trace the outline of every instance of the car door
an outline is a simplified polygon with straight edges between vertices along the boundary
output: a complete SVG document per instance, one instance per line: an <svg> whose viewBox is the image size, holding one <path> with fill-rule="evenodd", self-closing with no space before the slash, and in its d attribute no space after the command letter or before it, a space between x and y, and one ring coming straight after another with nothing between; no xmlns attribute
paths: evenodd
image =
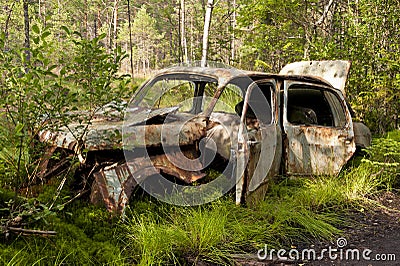
<svg viewBox="0 0 400 266"><path fill-rule="evenodd" d="M237 202L245 202L251 204L257 202L264 197L268 185L268 181L279 172L282 151L281 140L281 130L278 124L278 109L276 88L276 84L274 80L263 80L250 85L246 92L241 113L241 126L238 136L239 140L238 161L238 174L239 172L236 194Z"/></svg>
<svg viewBox="0 0 400 266"><path fill-rule="evenodd" d="M284 147L285 169L286 174L318 175L323 174L330 175L338 174L342 167L351 157L355 151L355 146L353 128L351 117L343 96L340 91L327 86L317 85L299 81L284 80L283 111Z"/></svg>

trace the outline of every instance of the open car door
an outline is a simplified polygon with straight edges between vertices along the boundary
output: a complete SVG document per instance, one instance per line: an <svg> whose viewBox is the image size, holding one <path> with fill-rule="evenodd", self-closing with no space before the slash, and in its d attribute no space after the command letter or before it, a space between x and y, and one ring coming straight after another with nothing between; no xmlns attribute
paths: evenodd
<svg viewBox="0 0 400 266"><path fill-rule="evenodd" d="M342 94L339 91L323 85L317 85L299 81L287 80L284 83L284 94L283 125L285 136L284 140L285 166L285 173L290 174L312 175L329 174L336 175L351 157L355 151L355 147L353 126L349 111Z"/></svg>
<svg viewBox="0 0 400 266"><path fill-rule="evenodd" d="M238 176L236 195L236 199L237 203L244 202L251 205L261 200L265 195L270 179L278 173L282 156L281 131L280 126L278 125L276 84L274 80L263 80L251 84L246 92L241 115L241 130L239 130L239 148L237 158L240 165L245 167L242 175Z"/></svg>

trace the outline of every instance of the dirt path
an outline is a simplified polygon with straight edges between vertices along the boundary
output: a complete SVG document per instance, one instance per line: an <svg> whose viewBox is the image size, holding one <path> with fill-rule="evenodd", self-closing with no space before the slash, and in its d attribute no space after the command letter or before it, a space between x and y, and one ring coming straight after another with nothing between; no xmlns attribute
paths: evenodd
<svg viewBox="0 0 400 266"><path fill-rule="evenodd" d="M377 199L383 206L372 212L362 213L356 213L350 214L350 219L354 220L354 226L348 226L345 230L347 245L342 249L356 249L360 251L371 250L371 253L365 256L371 260L364 260L361 255L359 261L344 258L341 260L327 261L323 264L315 263L309 265L396 265L400 265L400 193L384 192Z"/></svg>
<svg viewBox="0 0 400 266"><path fill-rule="evenodd" d="M304 257L312 256L311 250L315 251L315 259L295 261L277 261L273 262L269 261L258 261L257 258L239 259L237 265L259 266L264 265L298 265L327 266L354 265L389 266L400 265L400 192L383 192L376 199L381 205L381 207L376 207L374 211L361 211L350 213L347 219L349 223L342 226L344 232L342 237L330 243L324 242L301 245L296 249L302 253L305 249ZM331 249L331 253L329 255L329 249ZM326 248L325 252L321 251Z"/></svg>

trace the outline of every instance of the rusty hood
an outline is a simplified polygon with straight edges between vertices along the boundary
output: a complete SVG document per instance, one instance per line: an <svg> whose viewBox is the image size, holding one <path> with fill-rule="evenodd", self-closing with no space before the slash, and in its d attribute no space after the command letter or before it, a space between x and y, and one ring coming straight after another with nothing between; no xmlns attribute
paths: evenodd
<svg viewBox="0 0 400 266"><path fill-rule="evenodd" d="M326 61L304 61L291 63L282 68L279 74L282 75L305 75L318 77L323 79L327 81L335 88L341 91L345 96L345 86L350 68L352 62L344 60L328 60Z"/></svg>
<svg viewBox="0 0 400 266"><path fill-rule="evenodd" d="M101 113L95 115L89 123L71 123L67 126L61 127L58 131L46 130L39 131L39 137L40 141L49 143L54 146L74 151L81 148L78 142L82 142L83 148L89 151L100 150L109 150L125 148L122 138L123 130L125 135L125 141L138 147L155 146L161 145L163 140L165 145L172 144L168 142L179 139L179 142L173 144L186 145L190 145L205 135L206 127L206 119L201 116L197 116L189 114L181 114L176 112L179 107L171 107L167 108L154 109L138 108L129 108L121 111L126 113L124 119L120 116L116 116L112 119L108 116Z"/></svg>

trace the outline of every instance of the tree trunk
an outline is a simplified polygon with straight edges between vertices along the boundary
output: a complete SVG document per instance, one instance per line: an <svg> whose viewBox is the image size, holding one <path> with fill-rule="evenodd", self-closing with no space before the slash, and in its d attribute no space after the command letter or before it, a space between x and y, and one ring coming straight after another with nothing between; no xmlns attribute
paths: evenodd
<svg viewBox="0 0 400 266"><path fill-rule="evenodd" d="M86 39L87 38L89 37L88 32L89 34L88 27L88 11L89 9L87 0L85 0L85 5L84 22L84 32L83 37L84 35Z"/></svg>
<svg viewBox="0 0 400 266"><path fill-rule="evenodd" d="M115 50L117 46L118 30L118 0L114 0L114 14L113 31L113 35L114 43L113 47Z"/></svg>
<svg viewBox="0 0 400 266"><path fill-rule="evenodd" d="M236 51L235 52L236 46L235 36L236 22L237 24L236 17L236 0L233 0L233 10L232 19L232 23L231 46L231 64L235 61Z"/></svg>
<svg viewBox="0 0 400 266"><path fill-rule="evenodd" d="M44 27L46 27L46 9L45 0L39 0L38 3L38 15L43 24Z"/></svg>
<svg viewBox="0 0 400 266"><path fill-rule="evenodd" d="M30 33L29 14L29 5L28 0L24 0L23 2L24 18L24 22L25 40L24 46L26 49L25 53L26 55L26 61L29 62L30 60L30 50L29 52L30 46Z"/></svg>
<svg viewBox="0 0 400 266"><path fill-rule="evenodd" d="M15 1L14 1L11 6L9 10L9 13L8 13L6 21L4 30L5 36L5 40L7 43L8 38L8 34L9 24L13 10L15 3Z"/></svg>
<svg viewBox="0 0 400 266"><path fill-rule="evenodd" d="M203 67L207 66L207 60L208 44L209 30L211 22L211 19L214 2L213 0L208 0L207 4L207 8L206 10L204 27L203 40L203 46L202 53L201 66Z"/></svg>
<svg viewBox="0 0 400 266"><path fill-rule="evenodd" d="M97 23L97 18L95 17L93 21L94 29L94 38L96 38L98 34Z"/></svg>
<svg viewBox="0 0 400 266"><path fill-rule="evenodd" d="M111 17L109 12L107 12L107 25L108 23L107 32L108 47L108 51L109 53L112 49L112 42L113 44L112 39L113 39L111 31L112 27L112 15L111 13Z"/></svg>
<svg viewBox="0 0 400 266"><path fill-rule="evenodd" d="M195 48L194 43L194 33L193 16L191 13L190 20L190 56L191 60L195 60L195 51L194 53Z"/></svg>
<svg viewBox="0 0 400 266"><path fill-rule="evenodd" d="M42 19L41 4L41 0L38 0L38 15L40 19Z"/></svg>
<svg viewBox="0 0 400 266"><path fill-rule="evenodd" d="M130 0L127 0L128 8L128 17L129 35L129 42L130 58L131 76L131 80L133 83L134 73L133 54L133 50L132 35L131 15Z"/></svg>
<svg viewBox="0 0 400 266"><path fill-rule="evenodd" d="M185 17L185 1L183 0L181 0L181 44L183 51L183 62L185 62L185 64L188 60L188 52L186 39L185 24L186 24Z"/></svg>

